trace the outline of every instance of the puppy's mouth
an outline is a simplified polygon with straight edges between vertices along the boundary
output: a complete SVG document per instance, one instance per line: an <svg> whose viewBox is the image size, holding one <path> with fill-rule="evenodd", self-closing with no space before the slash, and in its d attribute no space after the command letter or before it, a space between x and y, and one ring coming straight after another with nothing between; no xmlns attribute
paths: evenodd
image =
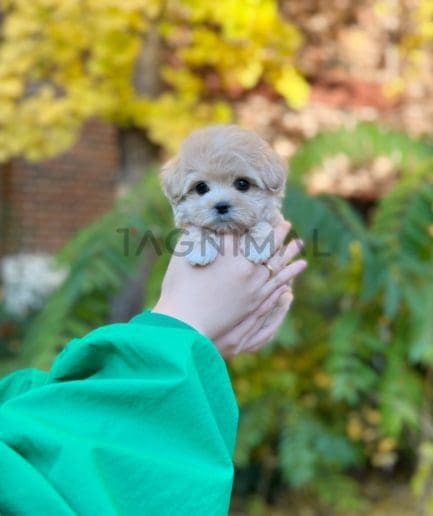
<svg viewBox="0 0 433 516"><path fill-rule="evenodd" d="M229 232L236 230L241 230L245 229L244 225L234 218L232 214L228 213L224 214L220 214L214 215L211 221L207 224L207 228L218 233Z"/></svg>
<svg viewBox="0 0 433 516"><path fill-rule="evenodd" d="M215 223L226 222L228 222L233 221L233 217L231 213L226 213L222 214L216 214L214 217L214 219Z"/></svg>

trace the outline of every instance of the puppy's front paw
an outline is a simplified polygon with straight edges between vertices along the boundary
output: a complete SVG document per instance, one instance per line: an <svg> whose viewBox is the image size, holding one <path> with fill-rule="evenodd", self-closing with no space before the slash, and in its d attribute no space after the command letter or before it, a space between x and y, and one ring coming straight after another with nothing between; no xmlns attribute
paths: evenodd
<svg viewBox="0 0 433 516"><path fill-rule="evenodd" d="M187 261L192 265L196 265L203 266L213 262L216 258L217 254L217 249L211 245L201 241L199 242L195 242L191 250L186 256Z"/></svg>
<svg viewBox="0 0 433 516"><path fill-rule="evenodd" d="M272 255L271 246L265 241L260 242L256 240L252 242L246 238L242 237L240 247L242 254L249 260L254 263L263 263Z"/></svg>
<svg viewBox="0 0 433 516"><path fill-rule="evenodd" d="M274 235L272 226L266 223L261 223L257 225L250 231L241 236L240 247L242 253L246 258L254 263L264 263L274 252L275 248Z"/></svg>

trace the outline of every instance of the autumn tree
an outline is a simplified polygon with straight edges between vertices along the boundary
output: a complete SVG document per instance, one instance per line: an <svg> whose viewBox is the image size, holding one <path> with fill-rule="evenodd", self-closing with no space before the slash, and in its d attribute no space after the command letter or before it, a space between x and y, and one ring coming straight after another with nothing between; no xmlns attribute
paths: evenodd
<svg viewBox="0 0 433 516"><path fill-rule="evenodd" d="M74 141L81 126L86 119L98 117L113 123L124 131L140 131L152 142L173 150L188 131L204 123L231 121L233 116L228 100L234 91L251 89L264 82L283 96L291 106L300 106L306 99L309 87L295 68L293 58L301 42L300 34L292 24L282 18L275 0L221 0L218 4L196 0L34 0L2 0L0 23L0 163L19 155L34 161L54 155L68 148Z"/></svg>

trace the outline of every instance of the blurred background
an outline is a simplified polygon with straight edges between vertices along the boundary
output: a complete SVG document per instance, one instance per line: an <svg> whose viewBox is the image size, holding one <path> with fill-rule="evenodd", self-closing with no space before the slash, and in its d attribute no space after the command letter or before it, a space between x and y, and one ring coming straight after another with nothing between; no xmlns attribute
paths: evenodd
<svg viewBox="0 0 433 516"><path fill-rule="evenodd" d="M228 365L241 412L235 461L236 469L231 515L430 515L433 509L433 0L221 0L217 3L188 0L0 0L0 373L5 374L23 366L48 369L55 355L71 340L102 324L126 320L156 300L168 257L166 238L173 226L170 209L159 188L158 169L192 129L213 122L233 122L260 133L287 162L291 172L284 201L284 215L293 222L293 233L304 238L308 270L295 286L296 301L279 334L261 354L239 356Z"/></svg>

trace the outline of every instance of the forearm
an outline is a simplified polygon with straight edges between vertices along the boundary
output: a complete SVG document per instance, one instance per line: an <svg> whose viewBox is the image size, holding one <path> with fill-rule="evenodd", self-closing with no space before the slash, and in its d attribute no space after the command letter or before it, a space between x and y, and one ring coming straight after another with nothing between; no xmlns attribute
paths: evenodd
<svg viewBox="0 0 433 516"><path fill-rule="evenodd" d="M43 508L46 514L139 514L161 512L162 507L178 507L176 514L191 513L199 502L205 504L204 511L210 514L224 514L228 507L233 471L231 460L237 425L237 409L224 362L210 342L192 329L173 319L147 313L136 317L130 323L112 325L100 328L81 339L72 341L58 357L43 382L24 392L8 397L0 409L0 514L35 514L35 507ZM17 496L20 485L27 496Z"/></svg>

